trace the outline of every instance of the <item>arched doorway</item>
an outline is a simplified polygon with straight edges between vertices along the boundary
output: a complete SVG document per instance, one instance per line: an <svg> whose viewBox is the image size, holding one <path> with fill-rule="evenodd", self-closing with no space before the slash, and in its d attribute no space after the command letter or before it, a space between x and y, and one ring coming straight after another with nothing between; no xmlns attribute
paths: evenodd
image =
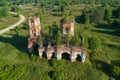
<svg viewBox="0 0 120 80"><path fill-rule="evenodd" d="M63 54L62 52L62 59L66 60L70 60L70 54L68 52L64 52Z"/></svg>
<svg viewBox="0 0 120 80"><path fill-rule="evenodd" d="M77 61L82 61L82 59L80 55L77 55L76 60Z"/></svg>

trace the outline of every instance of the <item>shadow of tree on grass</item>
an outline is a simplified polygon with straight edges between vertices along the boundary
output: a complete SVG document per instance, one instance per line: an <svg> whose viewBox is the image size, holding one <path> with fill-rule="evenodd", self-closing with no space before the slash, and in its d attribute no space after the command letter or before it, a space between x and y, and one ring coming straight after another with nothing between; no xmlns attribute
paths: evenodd
<svg viewBox="0 0 120 80"><path fill-rule="evenodd" d="M96 26L97 30L95 29L96 30L92 30L92 31L105 34L111 35L115 36L120 37L120 27L118 26L119 27L113 26L111 26L107 24L100 24ZM101 30L102 29L104 30Z"/></svg>
<svg viewBox="0 0 120 80"><path fill-rule="evenodd" d="M18 49L19 50L28 54L27 43L28 40L27 37L20 36L16 35L8 34L13 36L9 38L1 36L0 37L0 42L7 43L11 44L12 45Z"/></svg>

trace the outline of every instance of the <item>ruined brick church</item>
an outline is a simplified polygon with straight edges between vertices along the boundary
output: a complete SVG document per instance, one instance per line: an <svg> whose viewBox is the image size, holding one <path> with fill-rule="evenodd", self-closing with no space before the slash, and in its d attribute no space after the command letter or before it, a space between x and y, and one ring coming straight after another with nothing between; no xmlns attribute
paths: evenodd
<svg viewBox="0 0 120 80"><path fill-rule="evenodd" d="M62 31L63 35L67 35L65 34L70 33L73 37L74 35L74 23L75 22L71 21L67 23L64 22L64 19L61 19L60 21L60 25L61 33Z"/></svg>
<svg viewBox="0 0 120 80"><path fill-rule="evenodd" d="M42 31L40 23L40 19L37 17L30 17L28 20L29 33L28 44L28 49L29 53L31 53L37 44L38 46L38 50L40 58L42 58L43 54L43 51L46 55L47 56L47 60L52 59L50 58L54 55L52 54L55 54L55 56L59 61L62 57L62 54L66 53L65 52L69 54L69 58L71 62L77 61L76 60L77 56L79 55L81 58L81 62L85 63L83 62L85 62L86 54L86 50L84 48L80 47L71 46L67 45L57 46L51 46L51 44L47 44L49 45L46 47L39 45L39 37L42 36L43 36L42 33ZM65 35L69 33L71 33L72 36L74 36L74 22L64 23L63 19L61 19L60 22L60 28L63 35Z"/></svg>

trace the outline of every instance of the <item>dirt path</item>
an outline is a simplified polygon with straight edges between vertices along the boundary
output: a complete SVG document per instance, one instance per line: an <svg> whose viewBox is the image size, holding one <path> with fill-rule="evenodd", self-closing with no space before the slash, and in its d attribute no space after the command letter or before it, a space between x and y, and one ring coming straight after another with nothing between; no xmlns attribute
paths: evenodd
<svg viewBox="0 0 120 80"><path fill-rule="evenodd" d="M10 30L11 29L15 28L16 27L22 23L23 21L24 23L25 17L24 16L20 14L20 20L14 24L8 27L1 30L0 29L0 34L2 34ZM11 12L9 13L14 14L15 14L17 13Z"/></svg>

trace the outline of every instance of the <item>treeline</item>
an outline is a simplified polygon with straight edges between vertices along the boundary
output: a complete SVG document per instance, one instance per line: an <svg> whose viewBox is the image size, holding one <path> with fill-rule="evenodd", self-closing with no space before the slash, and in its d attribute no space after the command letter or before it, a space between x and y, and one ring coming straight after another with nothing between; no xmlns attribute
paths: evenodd
<svg viewBox="0 0 120 80"><path fill-rule="evenodd" d="M76 22L85 24L92 23L100 24L104 21L107 21L109 25L110 24L119 24L120 12L120 7L113 9L115 8L107 7L98 7L94 9L87 9L89 10L84 9L83 14L79 16L76 18ZM114 23L115 22L117 23Z"/></svg>
<svg viewBox="0 0 120 80"><path fill-rule="evenodd" d="M83 3L88 4L99 4L97 3L105 4L118 5L120 5L120 1L118 0L1 0L0 3L1 5L1 3L5 3L6 1L10 3L17 4L26 4L31 3L38 4L47 5L52 4L56 5L63 4L69 5L70 4L79 4Z"/></svg>

